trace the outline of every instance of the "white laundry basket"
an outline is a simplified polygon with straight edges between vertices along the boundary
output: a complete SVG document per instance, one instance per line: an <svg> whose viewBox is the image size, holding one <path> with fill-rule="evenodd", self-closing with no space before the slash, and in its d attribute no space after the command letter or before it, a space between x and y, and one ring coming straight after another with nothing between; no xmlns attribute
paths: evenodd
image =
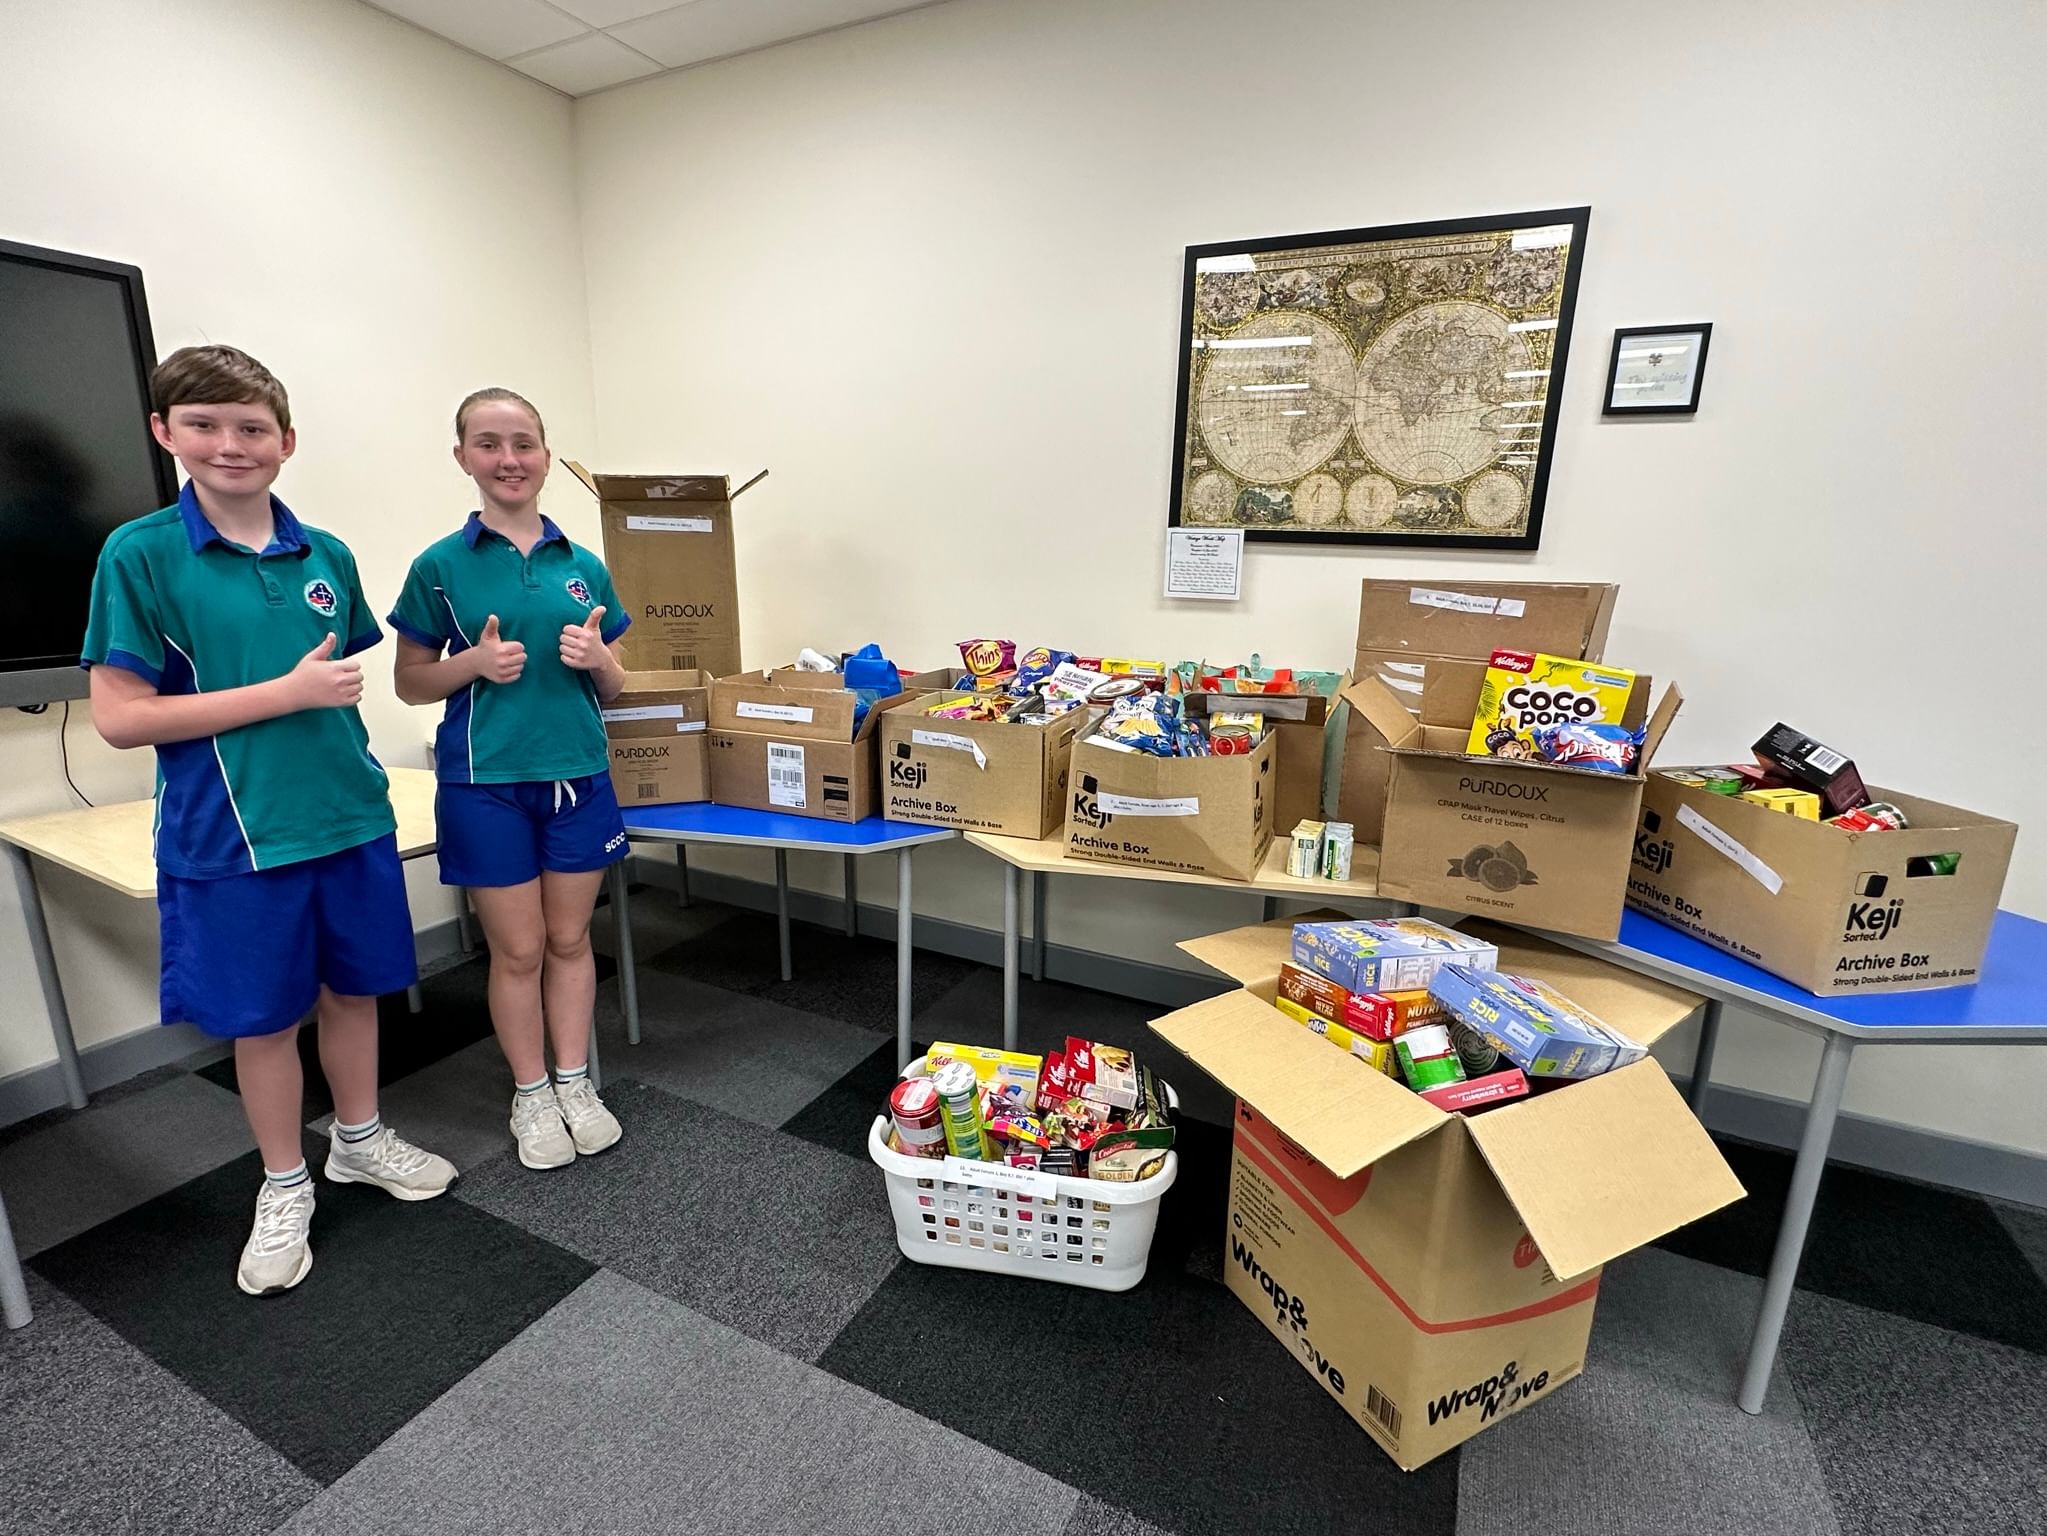
<svg viewBox="0 0 2047 1536"><path fill-rule="evenodd" d="M870 1128L869 1156L884 1172L900 1250L913 1262L1011 1274L1110 1291L1128 1290L1143 1279L1161 1200L1177 1178L1178 1153L1168 1151L1161 1171L1142 1181L1125 1183L1059 1176L948 1156L943 1160L905 1155L888 1149L889 1117L883 1113ZM906 1069L905 1077L926 1076L925 1059L919 1058ZM1169 1104L1178 1107L1170 1086L1163 1085Z"/></svg>

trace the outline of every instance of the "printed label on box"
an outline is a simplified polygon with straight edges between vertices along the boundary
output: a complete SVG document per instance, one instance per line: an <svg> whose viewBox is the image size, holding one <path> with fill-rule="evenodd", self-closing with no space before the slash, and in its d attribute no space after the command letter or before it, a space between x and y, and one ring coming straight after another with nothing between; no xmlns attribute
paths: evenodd
<svg viewBox="0 0 2047 1536"><path fill-rule="evenodd" d="M601 711L602 719L608 722L653 720L662 719L684 719L687 713L687 706L672 704L608 708Z"/></svg>
<svg viewBox="0 0 2047 1536"><path fill-rule="evenodd" d="M1055 1201L1059 1194L1059 1182L1057 1176L1008 1165L965 1159L949 1155L942 1160L942 1178L972 1186L1008 1188L1045 1201Z"/></svg>
<svg viewBox="0 0 2047 1536"><path fill-rule="evenodd" d="M1755 879L1774 895L1781 893L1783 878L1770 866L1737 841L1705 818L1689 805L1679 806L1676 817L1680 823Z"/></svg>
<svg viewBox="0 0 2047 1536"><path fill-rule="evenodd" d="M1503 617L1519 618L1525 615L1525 599L1496 597L1425 588L1411 588L1409 600L1412 605L1442 608L1478 614L1496 614Z"/></svg>
<svg viewBox="0 0 2047 1536"><path fill-rule="evenodd" d="M805 781L805 751L801 746L771 742L767 748L768 774L768 796L772 806L793 809L807 809Z"/></svg>
<svg viewBox="0 0 2047 1536"><path fill-rule="evenodd" d="M977 742L971 738L953 733L936 732L913 728L911 734L913 745L958 751L972 756L980 769L985 770L987 766L986 754Z"/></svg>
<svg viewBox="0 0 2047 1536"><path fill-rule="evenodd" d="M782 704L767 704L745 701L735 704L735 714L741 718L808 724L813 723L814 709L809 706Z"/></svg>
<svg viewBox="0 0 2047 1536"><path fill-rule="evenodd" d="M708 517L631 515L626 518L625 525L629 531L649 532L711 533L715 526L713 520Z"/></svg>
<svg viewBox="0 0 2047 1536"><path fill-rule="evenodd" d="M1113 816L1189 817L1198 815L1200 811L1199 797L1160 798L1136 797L1104 792L1096 796L1100 811Z"/></svg>

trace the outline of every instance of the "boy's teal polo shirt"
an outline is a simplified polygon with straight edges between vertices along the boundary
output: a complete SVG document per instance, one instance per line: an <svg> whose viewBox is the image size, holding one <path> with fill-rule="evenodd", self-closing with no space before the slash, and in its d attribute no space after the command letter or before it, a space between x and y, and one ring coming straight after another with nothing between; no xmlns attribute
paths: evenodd
<svg viewBox="0 0 2047 1536"><path fill-rule="evenodd" d="M550 519L542 518L542 537L527 556L473 512L462 529L434 543L414 561L389 622L398 633L423 646L455 655L471 648L490 615L497 614L501 638L523 643L527 657L520 677L509 685L477 680L449 696L436 740L437 777L444 783L498 784L576 778L608 772L608 754L599 703L590 674L569 668L560 661L559 638L564 626L584 623L594 605L606 608L600 631L607 645L631 625L600 558L570 541Z"/></svg>
<svg viewBox="0 0 2047 1536"><path fill-rule="evenodd" d="M383 638L346 545L325 531L304 526L273 496L274 541L260 553L228 541L211 525L188 482L177 504L123 525L110 535L99 557L82 655L84 665L116 665L143 677L164 695L219 691L283 677L331 631L337 636L336 656L353 655ZM356 708L321 708L271 718L215 736L158 745L156 860L161 871L188 879L218 878L312 859L370 842L395 829L386 775L369 750L367 733Z"/></svg>

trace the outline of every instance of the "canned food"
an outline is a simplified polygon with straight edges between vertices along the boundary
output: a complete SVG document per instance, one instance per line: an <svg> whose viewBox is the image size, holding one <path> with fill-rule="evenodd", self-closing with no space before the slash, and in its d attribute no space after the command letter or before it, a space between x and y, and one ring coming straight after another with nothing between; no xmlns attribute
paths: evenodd
<svg viewBox="0 0 2047 1536"><path fill-rule="evenodd" d="M1213 755L1249 755L1254 745L1253 734L1249 727L1240 725L1212 724L1208 731L1208 737Z"/></svg>
<svg viewBox="0 0 2047 1536"><path fill-rule="evenodd" d="M890 1096L890 1109L900 1149L905 1155L938 1158L945 1156L946 1144L939 1098L929 1079L911 1078L897 1084Z"/></svg>
<svg viewBox="0 0 2047 1536"><path fill-rule="evenodd" d="M952 1061L941 1067L929 1080L939 1104L946 1150L956 1157L987 1161L992 1156L980 1111L978 1078L972 1065L964 1061Z"/></svg>
<svg viewBox="0 0 2047 1536"><path fill-rule="evenodd" d="M1454 1020L1448 1026L1456 1053L1467 1078L1483 1077L1499 1070L1502 1064L1502 1054L1476 1029L1460 1020Z"/></svg>
<svg viewBox="0 0 2047 1536"><path fill-rule="evenodd" d="M1090 703L1109 703L1144 692L1148 686L1144 678L1133 676L1119 676L1106 679L1089 690L1087 698Z"/></svg>
<svg viewBox="0 0 2047 1536"><path fill-rule="evenodd" d="M1464 1080L1466 1074L1447 1027L1441 1024L1412 1027L1394 1040L1393 1044L1402 1073L1410 1087L1418 1091Z"/></svg>

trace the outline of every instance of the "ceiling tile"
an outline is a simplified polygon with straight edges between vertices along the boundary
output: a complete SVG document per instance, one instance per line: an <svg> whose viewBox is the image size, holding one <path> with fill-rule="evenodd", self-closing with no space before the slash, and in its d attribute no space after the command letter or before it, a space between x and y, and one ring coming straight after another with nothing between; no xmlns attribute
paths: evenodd
<svg viewBox="0 0 2047 1536"><path fill-rule="evenodd" d="M578 22L542 0L371 0L377 7L490 58L501 59L572 38L585 30Z"/></svg>
<svg viewBox="0 0 2047 1536"><path fill-rule="evenodd" d="M659 65L605 34L592 32L559 44L507 61L513 67L573 97L657 72Z"/></svg>
<svg viewBox="0 0 2047 1536"><path fill-rule="evenodd" d="M568 12L594 27L608 28L622 22L633 20L676 7L678 0L551 0L557 8Z"/></svg>
<svg viewBox="0 0 2047 1536"><path fill-rule="evenodd" d="M669 67L678 67L766 46L846 24L914 8L920 0L691 0L687 3L611 29L614 35Z"/></svg>

